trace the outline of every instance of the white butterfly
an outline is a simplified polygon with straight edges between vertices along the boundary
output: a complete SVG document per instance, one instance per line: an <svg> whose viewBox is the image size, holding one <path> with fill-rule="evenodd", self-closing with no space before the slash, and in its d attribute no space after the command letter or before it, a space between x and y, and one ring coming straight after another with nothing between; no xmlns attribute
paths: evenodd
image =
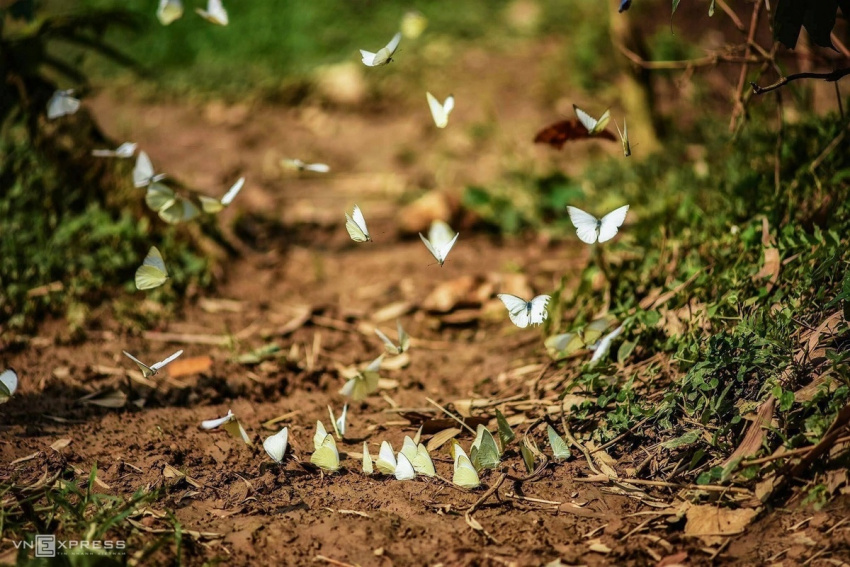
<svg viewBox="0 0 850 567"><path fill-rule="evenodd" d="M629 141L626 121L624 117L624 128L622 132L620 130L615 120L615 126L621 139L622 144L625 157L629 157L631 154L630 142Z"/></svg>
<svg viewBox="0 0 850 567"><path fill-rule="evenodd" d="M368 449L368 445L366 441L363 442L362 467L363 474L371 475L374 471L371 456Z"/></svg>
<svg viewBox="0 0 850 567"><path fill-rule="evenodd" d="M18 385L18 374L12 369L8 369L1 373L0 374L0 403L4 403L16 392Z"/></svg>
<svg viewBox="0 0 850 567"><path fill-rule="evenodd" d="M228 25L229 21L227 12L224 8L221 0L208 0L206 11L196 7L196 13L197 13L206 20L212 23L223 26Z"/></svg>
<svg viewBox="0 0 850 567"><path fill-rule="evenodd" d="M319 419L316 424L316 432L313 437L314 450L318 450L321 446L325 438L328 434L322 422Z"/></svg>
<svg viewBox="0 0 850 567"><path fill-rule="evenodd" d="M200 214L199 209L189 200L178 195L171 204L158 210L158 215L161 219L170 224L176 224L194 219Z"/></svg>
<svg viewBox="0 0 850 567"><path fill-rule="evenodd" d="M557 460L562 460L570 458L571 454L569 447L566 442L555 430L551 425L547 425L547 431L548 439L554 455Z"/></svg>
<svg viewBox="0 0 850 567"><path fill-rule="evenodd" d="M235 438L240 439L248 445L252 445L251 441L244 428L230 409L227 415L218 419L206 420L201 423L201 428L207 430L214 429L223 426L226 432Z"/></svg>
<svg viewBox="0 0 850 567"><path fill-rule="evenodd" d="M450 227L444 222L436 219L432 224L429 231L429 237L427 240L420 232L419 235L426 247L431 253L442 267L449 252L457 240L459 233L454 233Z"/></svg>
<svg viewBox="0 0 850 567"><path fill-rule="evenodd" d="M282 463L288 444L288 428L284 427L278 433L268 437L263 441L263 446L268 455L277 463Z"/></svg>
<svg viewBox="0 0 850 567"><path fill-rule="evenodd" d="M453 478L452 482L456 485L471 489L480 486L480 480L476 470L468 456L455 440L452 446L452 455L454 460L453 469Z"/></svg>
<svg viewBox="0 0 850 567"><path fill-rule="evenodd" d="M370 51L360 50L362 61L366 66L375 66L386 65L392 61L392 56L396 50L401 40L402 35L399 31L394 36L387 45L376 53L368 52Z"/></svg>
<svg viewBox="0 0 850 567"><path fill-rule="evenodd" d="M612 341L622 333L624 329L624 325L621 325L614 330L600 339L597 343L588 347L589 349L595 351L591 359L590 364L593 365L607 355L610 349Z"/></svg>
<svg viewBox="0 0 850 567"><path fill-rule="evenodd" d="M337 437L341 440L344 438L346 431L346 422L348 405L347 402L344 406L340 416L336 418L330 404L328 407L329 415Z"/></svg>
<svg viewBox="0 0 850 567"><path fill-rule="evenodd" d="M80 100L71 96L74 92L72 88L67 90L56 90L47 103L47 116L50 120L77 112L81 104Z"/></svg>
<svg viewBox="0 0 850 567"><path fill-rule="evenodd" d="M133 179L135 188L144 187L165 178L165 174L156 174L149 156L144 151L140 151L133 171Z"/></svg>
<svg viewBox="0 0 850 567"><path fill-rule="evenodd" d="M596 242L602 243L611 239L617 234L620 227L624 222L630 205L625 205L607 214L600 219L575 207L569 206L567 207L570 218L576 229L577 235L579 239L588 244L592 244Z"/></svg>
<svg viewBox="0 0 850 567"><path fill-rule="evenodd" d="M203 210L207 213L213 214L219 212L228 206L235 198L239 193L244 185L245 179L244 177L240 177L231 187L220 200L205 196L198 196Z"/></svg>
<svg viewBox="0 0 850 567"><path fill-rule="evenodd" d="M375 332L383 342L386 350L389 354L399 355L408 350L410 343L410 337L404 330L401 325L400 321L397 321L397 328L399 344L397 345L392 342L387 336L376 327Z"/></svg>
<svg viewBox="0 0 850 567"><path fill-rule="evenodd" d="M162 25L168 25L183 16L183 8L181 0L160 0L156 15Z"/></svg>
<svg viewBox="0 0 850 567"><path fill-rule="evenodd" d="M597 134L605 129L606 126L610 119L610 110L606 110L599 119L595 119L586 112L580 109L575 105L573 105L575 113L582 124L588 131L588 133L592 135Z"/></svg>
<svg viewBox="0 0 850 567"><path fill-rule="evenodd" d="M311 456L310 462L322 469L333 472L339 470L340 466L339 459L339 453L334 438L330 435L326 435L319 446Z"/></svg>
<svg viewBox="0 0 850 567"><path fill-rule="evenodd" d="M436 472L432 461L425 445L416 442L408 436L405 436L400 454L402 454L408 459L416 473L431 477L436 476Z"/></svg>
<svg viewBox="0 0 850 567"><path fill-rule="evenodd" d="M368 395L377 391L380 378L379 373L384 354L374 360L362 371L357 371L344 385L339 391L340 394L351 398L356 401L364 400Z"/></svg>
<svg viewBox="0 0 850 567"><path fill-rule="evenodd" d="M398 453L397 465L394 472L394 475L397 480L411 480L415 478L416 474L415 470L410 460L402 453Z"/></svg>
<svg viewBox="0 0 850 567"><path fill-rule="evenodd" d="M356 242L372 241L363 215L359 207L355 203L352 215L345 213L346 219L346 228L352 240Z"/></svg>
<svg viewBox="0 0 850 567"><path fill-rule="evenodd" d="M100 149L96 149L91 152L94 157L106 157L129 158L133 156L137 147L137 143L128 142L124 142L119 147L114 150Z"/></svg>
<svg viewBox="0 0 850 567"><path fill-rule="evenodd" d="M330 166L323 163L306 163L299 159L286 159L282 161L285 167L298 170L299 171L308 171L320 173L326 173L330 171Z"/></svg>
<svg viewBox="0 0 850 567"><path fill-rule="evenodd" d="M145 364L126 351L122 351L124 355L129 358L138 365L144 377L147 378L156 374L164 367L183 354L184 350L179 350L165 359L150 366Z"/></svg>
<svg viewBox="0 0 850 567"><path fill-rule="evenodd" d="M161 254L157 248L152 246L144 260L142 265L136 270L135 277L135 283L138 290L143 290L155 288L163 285L169 276Z"/></svg>
<svg viewBox="0 0 850 567"><path fill-rule="evenodd" d="M534 325L542 324L544 320L548 317L547 306L550 296L546 295L539 295L534 297L531 301L527 301L517 296L503 293L496 295L503 303L508 310L511 321L520 328L526 328L529 324Z"/></svg>
<svg viewBox="0 0 850 567"><path fill-rule="evenodd" d="M430 92L426 92L426 96L432 116L437 127L440 128L446 128L448 121L448 117L454 107L454 98L451 94L446 98L445 102L441 104Z"/></svg>
<svg viewBox="0 0 850 567"><path fill-rule="evenodd" d="M378 458L375 465L381 474L389 475L394 474L397 467L397 461L391 445L388 441L383 441L381 445Z"/></svg>

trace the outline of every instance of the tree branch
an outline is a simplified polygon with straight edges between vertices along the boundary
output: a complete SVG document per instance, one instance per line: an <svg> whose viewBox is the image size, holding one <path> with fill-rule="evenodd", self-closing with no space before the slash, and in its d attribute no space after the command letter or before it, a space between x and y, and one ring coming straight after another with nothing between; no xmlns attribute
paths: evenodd
<svg viewBox="0 0 850 567"><path fill-rule="evenodd" d="M825 81L832 82L837 81L845 76L850 75L850 67L840 69L827 73L817 73L809 72L793 74L781 78L776 82L768 86L762 87L753 82L750 83L753 89L753 94L758 95L778 89L791 82L803 79L821 79Z"/></svg>

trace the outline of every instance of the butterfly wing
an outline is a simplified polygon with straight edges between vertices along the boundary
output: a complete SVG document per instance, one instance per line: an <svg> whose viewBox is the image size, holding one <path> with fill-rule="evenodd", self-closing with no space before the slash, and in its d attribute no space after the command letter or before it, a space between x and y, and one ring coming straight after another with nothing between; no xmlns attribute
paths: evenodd
<svg viewBox="0 0 850 567"><path fill-rule="evenodd" d="M411 461L415 471L419 474L431 477L436 476L436 471L432 460L427 450L426 446L420 443L417 447L417 453L413 460Z"/></svg>
<svg viewBox="0 0 850 567"><path fill-rule="evenodd" d="M464 488L472 489L480 486L480 480L478 475L469 458L465 455L459 455L454 465L453 483Z"/></svg>
<svg viewBox="0 0 850 567"><path fill-rule="evenodd" d="M387 441L383 441L379 452L379 456L375 464L381 474L390 475L394 474L397 466L396 458L391 445Z"/></svg>
<svg viewBox="0 0 850 567"><path fill-rule="evenodd" d="M599 340L594 349L594 353L591 359L590 363L593 364L605 357L608 353L610 349L612 341L622 333L625 327L622 324L613 331Z"/></svg>
<svg viewBox="0 0 850 567"><path fill-rule="evenodd" d="M308 164L303 167L303 169L314 172L321 173L327 173L330 171L330 167L326 164L322 163L314 163L312 164Z"/></svg>
<svg viewBox="0 0 850 567"><path fill-rule="evenodd" d="M371 52L361 49L360 51L362 59L363 64L369 66L373 66L377 65L375 64L376 53Z"/></svg>
<svg viewBox="0 0 850 567"><path fill-rule="evenodd" d="M527 327L529 323L528 302L520 297L503 293L496 295L503 303L507 309L511 320L514 324L521 328Z"/></svg>
<svg viewBox="0 0 850 567"><path fill-rule="evenodd" d="M159 210L158 215L161 219L169 224L177 224L191 220L197 217L200 213L197 207L190 201L182 197L177 197L174 202L169 206Z"/></svg>
<svg viewBox="0 0 850 567"><path fill-rule="evenodd" d="M548 316L547 306L551 296L545 295L538 295L531 300L530 320L530 324L535 325L543 324L543 322Z"/></svg>
<svg viewBox="0 0 850 567"><path fill-rule="evenodd" d="M368 445L366 441L363 442L362 467L364 474L370 475L374 472L372 459L368 449Z"/></svg>
<svg viewBox="0 0 850 567"><path fill-rule="evenodd" d="M558 460L563 460L571 457L571 452L565 440L549 425L547 428L548 439L553 451L554 456Z"/></svg>
<svg viewBox="0 0 850 567"><path fill-rule="evenodd" d="M391 56L395 52L402 38L402 34L399 32L397 32L386 46L385 48Z"/></svg>
<svg viewBox="0 0 850 567"><path fill-rule="evenodd" d="M203 211L208 214L215 214L223 210L224 206L221 201L217 199L202 195L197 195Z"/></svg>
<svg viewBox="0 0 850 567"><path fill-rule="evenodd" d="M336 432L340 439L343 439L345 435L347 426L346 425L348 404L346 403L343 408L340 417L335 420L334 423ZM331 414L333 416L332 411Z"/></svg>
<svg viewBox="0 0 850 567"><path fill-rule="evenodd" d="M316 431L313 437L314 450L319 450L325 438L328 434L325 427L321 421L317 421L316 426Z"/></svg>
<svg viewBox="0 0 850 567"><path fill-rule="evenodd" d="M278 463L282 463L288 444L288 428L284 427L281 431L265 439L263 443L263 447L271 459Z"/></svg>
<svg viewBox="0 0 850 567"><path fill-rule="evenodd" d="M183 350L179 350L162 361L158 362L154 364L150 367L154 372L154 373L172 362L177 358L183 354Z"/></svg>
<svg viewBox="0 0 850 567"><path fill-rule="evenodd" d="M334 438L330 435L326 435L318 449L311 455L310 462L322 469L333 472L339 470L339 455Z"/></svg>
<svg viewBox="0 0 850 567"><path fill-rule="evenodd" d="M221 204L224 206L228 206L240 192L243 186L245 181L245 177L240 177L221 199Z"/></svg>
<svg viewBox="0 0 850 567"><path fill-rule="evenodd" d="M400 453L407 457L411 462L416 458L417 452L417 444L409 436L405 436L402 447Z"/></svg>
<svg viewBox="0 0 850 567"><path fill-rule="evenodd" d="M580 123L581 123L590 135L596 132L598 121L591 116L586 112L578 108L574 103L573 107L576 115Z"/></svg>
<svg viewBox="0 0 850 567"><path fill-rule="evenodd" d="M598 134L604 130L610 120L610 110L606 110L603 114L597 121L595 126L590 133L594 135Z"/></svg>
<svg viewBox="0 0 850 567"><path fill-rule="evenodd" d="M394 473L396 479L401 481L414 479L416 475L415 470L411 462L404 453L398 453L398 461Z"/></svg>
<svg viewBox="0 0 850 567"><path fill-rule="evenodd" d="M226 26L229 22L228 15L222 4L221 0L208 0L207 9L203 10L199 8L195 8L197 13L206 20L217 25Z"/></svg>
<svg viewBox="0 0 850 567"><path fill-rule="evenodd" d="M214 429L234 419L234 414L229 409L227 415L221 418L209 420L202 421L201 426L202 429L209 430Z"/></svg>
<svg viewBox="0 0 850 567"><path fill-rule="evenodd" d="M137 147L137 143L128 142L124 142L114 151L115 157L123 158L127 158L132 157L135 153Z"/></svg>
<svg viewBox="0 0 850 567"><path fill-rule="evenodd" d="M400 348L393 343L386 335L377 328L375 328L375 333L377 334L384 344L386 351L391 354L401 354Z"/></svg>
<svg viewBox="0 0 850 567"><path fill-rule="evenodd" d="M579 239L588 244L592 244L596 242L598 235L598 230L600 221L592 215L572 206L568 206L567 209L571 220L575 228Z"/></svg>
<svg viewBox="0 0 850 567"><path fill-rule="evenodd" d="M370 239L363 215L358 206L355 204L352 216L346 213L346 228L352 240L356 242L364 242L370 240Z"/></svg>
<svg viewBox="0 0 850 567"><path fill-rule="evenodd" d="M143 263L137 270L135 274L135 281L137 289L142 290L155 288L165 283L168 278L168 273L161 255L156 247L151 248Z"/></svg>
<svg viewBox="0 0 850 567"><path fill-rule="evenodd" d="M160 183L151 183L148 187L145 197L145 201L148 207L155 212L168 208L175 204L176 196L173 190L166 186Z"/></svg>
<svg viewBox="0 0 850 567"><path fill-rule="evenodd" d="M399 342L399 346L400 354L408 350L410 345L410 338L406 331L403 328L399 319L397 322L397 330Z"/></svg>
<svg viewBox="0 0 850 567"><path fill-rule="evenodd" d="M183 8L181 0L160 0L159 6L156 14L161 24L166 26L183 16Z"/></svg>
<svg viewBox="0 0 850 567"><path fill-rule="evenodd" d="M430 92L426 92L426 96L432 116L436 126L439 128L445 128L448 122L448 114L445 109L445 108Z"/></svg>
<svg viewBox="0 0 850 567"><path fill-rule="evenodd" d="M441 260L441 265L444 263L448 254L454 245L460 233L457 233L450 241L442 245L438 250Z"/></svg>
<svg viewBox="0 0 850 567"><path fill-rule="evenodd" d="M151 183L151 179L154 175L154 171L152 163L148 155L144 151L140 151L133 171L133 179L135 187L143 187L148 185Z"/></svg>
<svg viewBox="0 0 850 567"><path fill-rule="evenodd" d="M600 243L605 242L611 239L617 234L620 227L624 222L630 205L625 205L605 215L599 222L599 233L598 240Z"/></svg>
<svg viewBox="0 0 850 567"><path fill-rule="evenodd" d="M496 411L496 415L499 439L500 439L502 452L504 452L506 446L513 441L516 437L505 417L497 408Z"/></svg>
<svg viewBox="0 0 850 567"><path fill-rule="evenodd" d="M155 374L155 370L154 370L126 351L122 351L124 355L131 359L135 363L136 363L145 378L146 378Z"/></svg>
<svg viewBox="0 0 850 567"><path fill-rule="evenodd" d="M6 369L0 376L0 403L6 402L14 393L17 389L18 385L18 374L12 369Z"/></svg>
<svg viewBox="0 0 850 567"><path fill-rule="evenodd" d="M80 100L70 96L70 91L56 91L53 95L48 103L47 115L50 120L66 115L75 113L80 107Z"/></svg>

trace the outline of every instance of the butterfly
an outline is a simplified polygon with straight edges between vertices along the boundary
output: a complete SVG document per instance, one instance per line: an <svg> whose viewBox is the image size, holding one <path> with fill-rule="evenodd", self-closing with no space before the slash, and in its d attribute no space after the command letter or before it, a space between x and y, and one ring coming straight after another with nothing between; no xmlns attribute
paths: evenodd
<svg viewBox="0 0 850 567"><path fill-rule="evenodd" d="M511 321L520 328L526 328L529 324L534 325L542 324L544 320L548 317L548 313L546 309L550 296L546 295L539 295L534 297L531 301L527 301L519 297L509 294L503 293L496 295L503 303L508 310Z"/></svg>
<svg viewBox="0 0 850 567"><path fill-rule="evenodd" d="M229 21L227 12L224 8L221 0L208 0L207 9L196 8L196 13L209 22L219 25L224 26L228 25Z"/></svg>
<svg viewBox="0 0 850 567"><path fill-rule="evenodd" d="M524 439L523 441L520 450L527 471L530 475L535 469L535 461L533 452Z"/></svg>
<svg viewBox="0 0 850 567"><path fill-rule="evenodd" d="M470 454L470 460L477 470L481 470L485 468L493 469L497 468L500 462L500 453L494 437L483 425L479 424L477 430L476 437L471 447Z"/></svg>
<svg viewBox="0 0 850 567"><path fill-rule="evenodd" d="M346 220L346 228L352 240L359 242L371 241L365 219L360 209L356 204L351 215L345 212Z"/></svg>
<svg viewBox="0 0 850 567"><path fill-rule="evenodd" d="M145 202L150 209L158 213L162 210L172 206L175 202L177 198L175 192L164 184L155 181L148 186L145 197Z"/></svg>
<svg viewBox="0 0 850 567"><path fill-rule="evenodd" d="M495 410L496 416L499 439L501 444L501 451L504 452L507 445L513 441L516 437L504 415L497 409Z"/></svg>
<svg viewBox="0 0 850 567"><path fill-rule="evenodd" d="M561 149L566 142L570 141L594 138L616 141L616 137L602 126L598 126L602 119L595 121L586 113L575 108L578 117L574 119L562 120L544 128L537 133L534 139L534 143L545 143L550 145L557 149ZM596 129L592 132L593 127L588 127L582 119L582 114L590 119L595 125ZM606 124L608 119L604 117Z"/></svg>
<svg viewBox="0 0 850 567"><path fill-rule="evenodd" d="M626 121L624 118L624 128L622 132L620 131L616 121L614 122L621 140L625 157L629 157L631 154L630 142L629 141Z"/></svg>
<svg viewBox="0 0 850 567"><path fill-rule="evenodd" d="M323 163L306 163L299 159L286 159L281 161L285 167L298 170L299 171L308 171L320 173L326 173L330 171L330 166Z"/></svg>
<svg viewBox="0 0 850 567"><path fill-rule="evenodd" d="M622 333L625 328L622 324L610 333L601 338L598 342L588 347L595 352L594 353L589 364L594 364L600 360L608 354L612 341Z"/></svg>
<svg viewBox="0 0 850 567"><path fill-rule="evenodd" d="M389 475L394 474L397 467L397 461L391 445L388 441L383 441L380 448L378 458L375 465L381 474Z"/></svg>
<svg viewBox="0 0 850 567"><path fill-rule="evenodd" d="M136 270L135 277L135 283L138 290L143 290L155 288L163 285L169 276L161 254L155 246L152 246L144 260L142 265Z"/></svg>
<svg viewBox="0 0 850 567"><path fill-rule="evenodd" d="M59 90L55 91L49 100L47 106L47 118L51 120L63 116L76 113L81 104L80 100L71 96L75 90L69 89L67 90Z"/></svg>
<svg viewBox="0 0 850 567"><path fill-rule="evenodd" d="M183 16L183 8L181 0L160 0L156 15L162 25L168 25Z"/></svg>
<svg viewBox="0 0 850 567"><path fill-rule="evenodd" d="M429 453L424 445L420 443L418 444L408 436L405 436L404 443L401 452L411 463L416 473L431 477L436 476L436 471Z"/></svg>
<svg viewBox="0 0 850 567"><path fill-rule="evenodd" d="M199 209L189 200L176 195L174 202L158 211L158 215L161 219L169 224L176 224L189 221L197 217L200 213Z"/></svg>
<svg viewBox="0 0 850 567"><path fill-rule="evenodd" d="M453 458L453 484L470 489L477 488L480 484L480 480L476 470L469 458L457 442L453 440L451 449Z"/></svg>
<svg viewBox="0 0 850 567"><path fill-rule="evenodd" d="M227 415L218 419L206 420L201 423L201 428L207 430L223 427L228 434L237 439L240 439L248 445L252 445L251 441L244 428L230 409Z"/></svg>
<svg viewBox="0 0 850 567"><path fill-rule="evenodd" d="M198 196L201 206L204 212L212 214L219 212L228 206L235 198L239 193L244 185L245 179L244 177L240 177L231 187L220 200L205 196Z"/></svg>
<svg viewBox="0 0 850 567"><path fill-rule="evenodd" d="M263 447L272 460L278 463L282 463L288 444L288 428L284 427L277 433L265 439L263 443Z"/></svg>
<svg viewBox="0 0 850 567"><path fill-rule="evenodd" d="M555 458L559 460L567 459L571 457L571 453L566 442L555 430L550 424L547 428L548 439L553 451Z"/></svg>
<svg viewBox="0 0 850 567"><path fill-rule="evenodd" d="M368 445L365 440L363 443L362 468L363 474L371 475L374 471L371 456L368 449Z"/></svg>
<svg viewBox="0 0 850 567"><path fill-rule="evenodd" d="M389 354L399 355L407 351L410 345L410 338L409 336L402 327L400 321L397 321L398 345L394 344L387 336L376 327L375 332L383 342L386 350Z"/></svg>
<svg viewBox="0 0 850 567"><path fill-rule="evenodd" d="M580 109L574 103L573 107L579 121L586 129L591 136L599 134L605 130L605 127L610 120L610 110L606 110L598 120L594 118L586 112Z"/></svg>
<svg viewBox="0 0 850 567"><path fill-rule="evenodd" d="M312 455L311 454L310 462L322 469L333 472L339 470L340 466L339 457L339 453L333 436L329 435L325 435L321 442Z"/></svg>
<svg viewBox="0 0 850 567"><path fill-rule="evenodd" d="M584 343L577 333L563 333L548 337L543 343L548 353L553 359L558 360L565 358L571 354L584 346Z"/></svg>
<svg viewBox="0 0 850 567"><path fill-rule="evenodd" d="M628 10L632 4L632 0L621 0L620 3L618 10L618 14Z"/></svg>
<svg viewBox="0 0 850 567"><path fill-rule="evenodd" d="M126 351L122 351L125 356L126 356L136 363L145 378L155 375L164 367L183 354L184 350L179 350L165 359L150 366L145 364Z"/></svg>
<svg viewBox="0 0 850 567"><path fill-rule="evenodd" d="M360 50L362 61L366 66L376 66L385 65L389 63L393 60L392 57L398 46L403 35L399 32L397 32L387 45L376 53L368 52L370 51Z"/></svg>
<svg viewBox="0 0 850 567"><path fill-rule="evenodd" d="M603 243L613 238L618 232L619 227L623 224L630 205L625 205L607 214L600 219L575 207L569 206L567 207L570 218L576 229L577 235L579 239L588 244L592 244L596 242Z"/></svg>
<svg viewBox="0 0 850 567"><path fill-rule="evenodd" d="M374 360L362 371L357 371L344 385L339 391L340 394L351 398L356 401L364 400L368 395L377 391L380 376L378 375L384 354Z"/></svg>
<svg viewBox="0 0 850 567"><path fill-rule="evenodd" d="M426 92L426 96L433 119L438 128L446 128L448 121L448 117L454 107L454 97L450 94L442 104L430 92Z"/></svg>
<svg viewBox="0 0 850 567"><path fill-rule="evenodd" d="M328 409L332 425L337 436L341 441L344 437L346 432L346 421L348 406L348 404L345 404L339 418L336 418L330 405Z"/></svg>
<svg viewBox="0 0 850 567"><path fill-rule="evenodd" d="M4 403L16 392L18 385L18 374L12 369L8 369L1 373L0 374L0 403Z"/></svg>
<svg viewBox="0 0 850 567"><path fill-rule="evenodd" d="M140 151L133 171L133 176L134 186L138 188L147 186L153 183L161 180L165 178L165 174L156 174L149 156L144 151Z"/></svg>
<svg viewBox="0 0 850 567"><path fill-rule="evenodd" d="M123 143L114 150L100 149L96 149L91 152L94 157L106 157L129 158L134 155L137 147L137 143L128 142Z"/></svg>
<svg viewBox="0 0 850 567"><path fill-rule="evenodd" d="M403 453L398 453L398 463L394 472L394 475L397 480L411 480L415 478L416 474L415 470L411 462Z"/></svg>
<svg viewBox="0 0 850 567"><path fill-rule="evenodd" d="M439 220L435 220L430 227L428 240L419 232L420 239L442 267L450 250L451 250L459 235L453 232L451 228L444 222Z"/></svg>

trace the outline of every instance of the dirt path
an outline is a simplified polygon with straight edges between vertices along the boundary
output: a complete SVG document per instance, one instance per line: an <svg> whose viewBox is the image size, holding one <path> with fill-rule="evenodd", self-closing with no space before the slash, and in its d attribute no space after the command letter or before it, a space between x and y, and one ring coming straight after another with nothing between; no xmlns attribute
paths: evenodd
<svg viewBox="0 0 850 567"><path fill-rule="evenodd" d="M576 481L594 474L582 458L547 467L533 482L507 482L474 513L487 535L471 529L462 512L484 493L463 491L438 480L405 482L360 475L359 449L365 439L375 454L382 439L399 448L403 437L416 431L393 406L431 412L426 396L445 404L456 400L504 398L530 391L547 360L539 330L514 328L494 295L502 290L523 295L553 291L562 276L576 277L586 260L586 247L538 241L504 241L466 230L444 268L434 265L419 240L398 236L396 216L402 202L421 189L439 188L457 193L465 184L491 181L505 169L504 159L540 170L565 157L531 146L527 140L548 113L504 105L499 133L481 142L468 133L480 115L458 113L458 127L437 138L424 107L361 115L342 110L290 109L179 105L127 106L105 95L94 106L107 132L139 141L161 171L174 172L189 185L220 193L241 173L249 180L236 206L224 213L225 222L240 216L261 246L239 261L222 265L222 282L213 297L196 298L178 316L140 336L131 336L107 309L95 315L83 344L62 343L62 322L46 323L41 336L5 361L22 371L21 393L3 407L4 439L0 444L0 461L6 463L37 453L34 458L0 468L3 479L31 480L70 464L82 479L96 462L101 490L125 496L150 487L164 490L139 525L151 530L167 526L161 512L171 508L184 529L203 533L189 539L184 559L193 564L218 557L232 564L282 565L311 564L322 556L347 565L539 565L559 558L566 564L611 565L792 564L825 545L827 528L836 524L843 500L789 532L806 513L774 511L744 535L726 534L713 546L683 535L680 509L668 506L676 492L668 487L632 493L606 484ZM342 407L340 367L370 361L383 350L371 329L377 324L392 337L397 314L414 340L408 367L384 372L389 388L350 408L350 434L340 449L350 453L344 473L322 477L291 460L272 467L260 443L280 425L289 425L293 454L307 461L316 419L327 421L327 406ZM185 348L183 359L211 356L210 371L157 380L154 388L134 385L145 407L116 410L76 404L84 393L122 385L128 364L120 352L125 349L144 360L159 360L177 348ZM200 421L224 415L230 408L240 417L256 445L251 449L222 433L199 430ZM343 210L356 202L363 208L376 241L372 244L353 244L343 230ZM282 174L278 163L284 156L328 161L335 170L329 177ZM273 342L286 354L252 366L235 363L234 357ZM447 314L435 311L433 293L441 285L467 290ZM444 448L434 454L439 475L450 478L451 464ZM521 459L512 451L506 459L509 474L525 476ZM271 229L244 211L279 217L283 225ZM524 432L541 412L532 409L518 419ZM169 464L193 479L167 477ZM643 457L640 453L615 468L634 467ZM543 393L548 405L557 402L558 390ZM49 446L61 438L72 440L57 452ZM263 422L286 415L279 425L264 429ZM491 472L482 480L491 487L499 476ZM833 532L847 545L847 530Z"/></svg>

